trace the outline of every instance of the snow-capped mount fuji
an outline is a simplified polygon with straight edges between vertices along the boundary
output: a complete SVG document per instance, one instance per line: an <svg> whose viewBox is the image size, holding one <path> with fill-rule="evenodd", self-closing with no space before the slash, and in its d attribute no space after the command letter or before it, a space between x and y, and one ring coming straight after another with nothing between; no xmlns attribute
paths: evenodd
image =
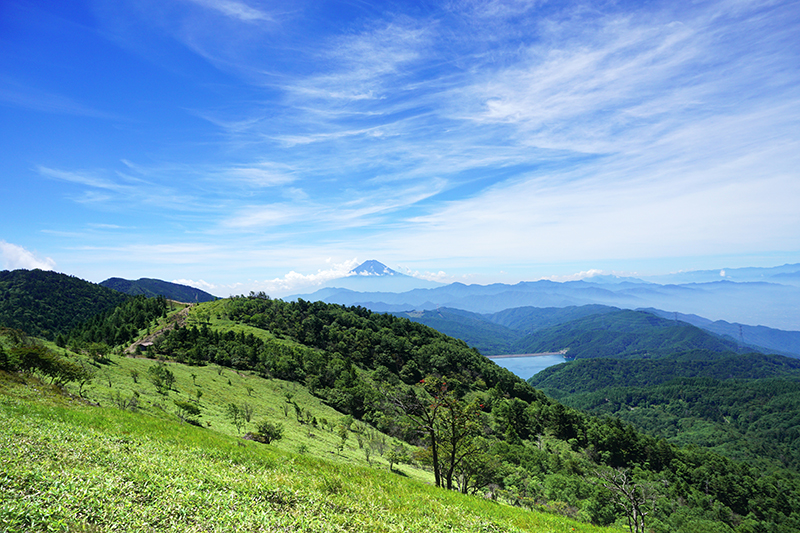
<svg viewBox="0 0 800 533"><path fill-rule="evenodd" d="M357 267L349 271L348 276L352 275L367 276L401 276L410 277L395 271L376 260L368 260Z"/></svg>
<svg viewBox="0 0 800 533"><path fill-rule="evenodd" d="M322 299L338 292L400 293L418 289L431 289L444 286L444 284L415 277L401 273L390 268L377 260L368 260L349 271L346 276L328 281L323 288L310 295L297 295L289 298L299 298L315 300Z"/></svg>

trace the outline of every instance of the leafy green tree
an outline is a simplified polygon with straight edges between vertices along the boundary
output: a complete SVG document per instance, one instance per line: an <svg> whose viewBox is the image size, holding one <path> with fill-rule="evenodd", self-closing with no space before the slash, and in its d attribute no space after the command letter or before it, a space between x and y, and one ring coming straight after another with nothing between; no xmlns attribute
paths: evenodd
<svg viewBox="0 0 800 533"><path fill-rule="evenodd" d="M87 354L91 357L96 360L100 360L104 358L110 351L110 347L106 343L102 342L93 342L88 344L86 348Z"/></svg>
<svg viewBox="0 0 800 533"><path fill-rule="evenodd" d="M161 394L167 394L172 387L175 381L175 375L168 369L164 363L159 363L148 368L148 376L151 382L156 388L157 391Z"/></svg>
<svg viewBox="0 0 800 533"><path fill-rule="evenodd" d="M340 441L337 447L338 452L340 453L343 451L348 438L349 431L346 425L340 423L337 433L340 439Z"/></svg>
<svg viewBox="0 0 800 533"><path fill-rule="evenodd" d="M440 468L446 489L451 490L455 488L454 477L456 470L464 461L480 452L480 448L475 438L481 434L483 429L480 419L480 406L476 400L468 403L458 399L452 394L446 394L441 396L442 406L442 415L436 424L435 438L439 441L441 467Z"/></svg>
<svg viewBox="0 0 800 533"><path fill-rule="evenodd" d="M247 424L251 421L254 411L254 407L245 401L240 408L240 412L243 419Z"/></svg>
<svg viewBox="0 0 800 533"><path fill-rule="evenodd" d="M440 439L438 433L441 424L440 419L444 410L448 395L452 393L448 390L446 382L437 377L430 377L420 381L417 385L394 395L390 398L392 404L402 415L406 416L427 439L430 451L436 486L441 488L443 484L439 454Z"/></svg>
<svg viewBox="0 0 800 533"><path fill-rule="evenodd" d="M234 403L229 403L226 408L226 415L232 423L237 429L237 433L241 433L241 431L244 427L246 423L243 413L239 406Z"/></svg>
<svg viewBox="0 0 800 533"><path fill-rule="evenodd" d="M257 425L257 430L255 436L255 440L268 444L274 441L279 440L283 437L283 425L279 423L274 423L267 420L262 420Z"/></svg>
<svg viewBox="0 0 800 533"><path fill-rule="evenodd" d="M384 456L389 464L389 472L393 471L393 466L396 464L404 464L410 462L410 457L407 448L403 444L399 444L392 447Z"/></svg>

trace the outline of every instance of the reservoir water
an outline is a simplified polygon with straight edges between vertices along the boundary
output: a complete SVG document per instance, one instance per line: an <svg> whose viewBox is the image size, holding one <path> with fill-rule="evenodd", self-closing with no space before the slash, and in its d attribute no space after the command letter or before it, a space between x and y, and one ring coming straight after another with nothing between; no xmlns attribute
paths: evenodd
<svg viewBox="0 0 800 533"><path fill-rule="evenodd" d="M563 355L557 354L552 355L521 356L517 357L492 357L491 359L497 364L509 370L521 378L526 380L542 370L548 367L565 362Z"/></svg>

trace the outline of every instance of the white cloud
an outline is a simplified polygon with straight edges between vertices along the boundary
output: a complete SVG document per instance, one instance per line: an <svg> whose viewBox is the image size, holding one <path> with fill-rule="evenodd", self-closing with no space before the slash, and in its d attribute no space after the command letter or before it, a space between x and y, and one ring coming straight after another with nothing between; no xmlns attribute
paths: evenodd
<svg viewBox="0 0 800 533"><path fill-rule="evenodd" d="M125 191L128 187L114 182L110 180L98 177L88 172L63 171L42 166L37 167L38 172L44 176L90 187L119 192Z"/></svg>
<svg viewBox="0 0 800 533"><path fill-rule="evenodd" d="M264 227L277 226L285 224L302 219L305 210L299 207L295 207L287 204L269 204L271 205L250 206L246 206L238 210L236 214L223 221L223 227L244 230Z"/></svg>
<svg viewBox="0 0 800 533"><path fill-rule="evenodd" d="M379 24L355 34L339 36L325 44L321 55L324 59L338 67L326 73L309 77L298 84L285 87L303 98L353 101L366 100L380 100L386 97L386 92L403 89L397 85L398 79L408 78L409 66L426 55L425 47L431 44L431 28L420 22L409 19L401 19Z"/></svg>
<svg viewBox="0 0 800 533"><path fill-rule="evenodd" d="M0 240L0 256L2 256L3 265L4 269L10 270L19 269L30 269L53 270L56 265L55 261L49 257L42 258L35 253L27 250L19 245L9 243L4 240Z"/></svg>
<svg viewBox="0 0 800 533"><path fill-rule="evenodd" d="M252 282L245 284L253 290L263 290L269 294L289 294L308 289L320 287L329 281L347 276L349 272L359 264L358 258L354 258L343 262L330 264L329 268L319 270L315 273L309 274L303 274L293 271L280 278L276 278L269 280Z"/></svg>
<svg viewBox="0 0 800 533"><path fill-rule="evenodd" d="M0 103L8 104L43 112L107 119L121 120L119 116L94 109L79 102L59 94L50 93L28 85L20 83L6 76L1 76L0 81Z"/></svg>
<svg viewBox="0 0 800 533"><path fill-rule="evenodd" d="M207 292L211 292L218 288L222 288L223 287L227 288L230 286L218 286L207 282L201 279L196 281L189 279L176 279L171 281L174 283L184 285L196 288Z"/></svg>
<svg viewBox="0 0 800 533"><path fill-rule="evenodd" d="M228 175L235 180L240 180L254 187L269 187L287 184L295 180L295 178L283 171L274 169L267 166L252 166L250 167L243 167L233 168L227 171Z"/></svg>
<svg viewBox="0 0 800 533"><path fill-rule="evenodd" d="M589 279L596 276L605 275L609 273L599 269L588 269L590 270L583 271L568 275L557 275L549 276L542 278L547 280L561 282L572 281L576 281L585 279Z"/></svg>
<svg viewBox="0 0 800 533"><path fill-rule="evenodd" d="M445 272L441 270L437 272L418 272L408 273L408 275L421 279L443 283L449 283L454 281L454 277L449 275Z"/></svg>
<svg viewBox="0 0 800 533"><path fill-rule="evenodd" d="M273 17L269 14L261 10L252 7L245 3L234 0L190 0L195 3L217 11L229 17L245 22L272 21Z"/></svg>

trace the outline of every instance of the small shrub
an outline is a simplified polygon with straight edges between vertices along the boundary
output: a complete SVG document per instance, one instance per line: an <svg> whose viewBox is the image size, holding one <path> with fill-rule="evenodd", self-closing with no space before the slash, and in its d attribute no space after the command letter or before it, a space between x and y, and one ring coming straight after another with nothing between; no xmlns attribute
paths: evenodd
<svg viewBox="0 0 800 533"><path fill-rule="evenodd" d="M166 394L172 387L175 381L175 376L163 363L159 363L148 368L148 376L158 392L161 394Z"/></svg>
<svg viewBox="0 0 800 533"><path fill-rule="evenodd" d="M257 431L253 438L253 440L267 444L269 444L274 441L279 440L283 437L283 426L279 423L273 423L267 420L263 420L257 424Z"/></svg>

